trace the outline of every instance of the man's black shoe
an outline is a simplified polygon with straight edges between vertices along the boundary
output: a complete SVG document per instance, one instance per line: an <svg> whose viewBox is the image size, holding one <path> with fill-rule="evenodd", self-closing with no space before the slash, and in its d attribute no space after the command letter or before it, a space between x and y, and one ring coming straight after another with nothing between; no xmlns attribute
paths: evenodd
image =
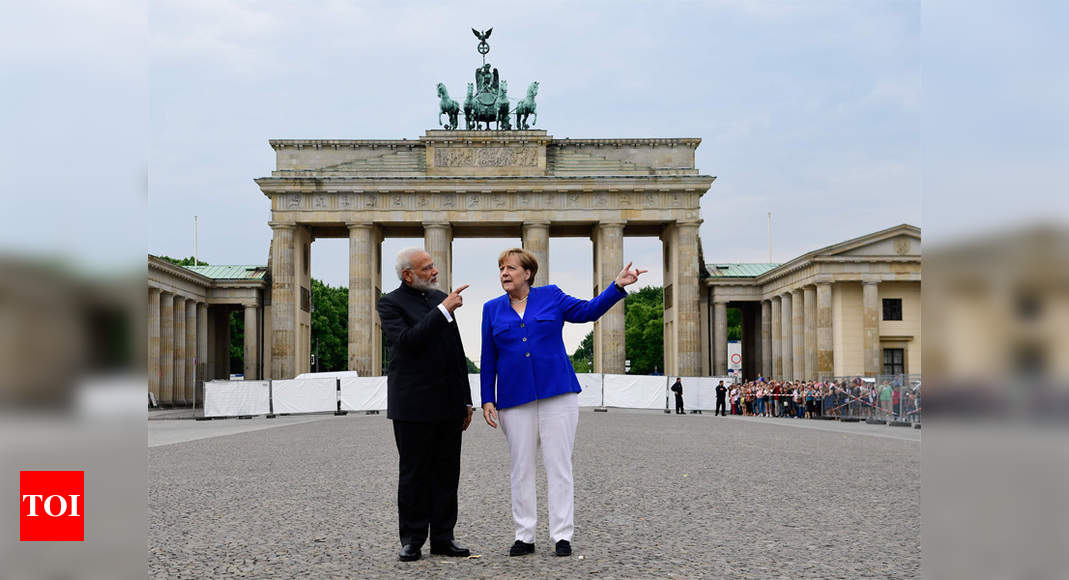
<svg viewBox="0 0 1069 580"><path fill-rule="evenodd" d="M455 557L465 557L470 556L471 553L469 549L460 546L453 540L449 540L448 543L438 544L431 543L431 555L441 555Z"/></svg>
<svg viewBox="0 0 1069 580"><path fill-rule="evenodd" d="M519 556L534 553L535 549L534 543L526 543L519 540L516 540L510 548L509 553L510 556Z"/></svg>
<svg viewBox="0 0 1069 580"><path fill-rule="evenodd" d="M555 548L555 552L556 556L570 556L572 553L570 542L562 539L557 542Z"/></svg>
<svg viewBox="0 0 1069 580"><path fill-rule="evenodd" d="M414 544L405 544L402 548L399 554L399 561L415 561L421 559L421 552L420 547Z"/></svg>

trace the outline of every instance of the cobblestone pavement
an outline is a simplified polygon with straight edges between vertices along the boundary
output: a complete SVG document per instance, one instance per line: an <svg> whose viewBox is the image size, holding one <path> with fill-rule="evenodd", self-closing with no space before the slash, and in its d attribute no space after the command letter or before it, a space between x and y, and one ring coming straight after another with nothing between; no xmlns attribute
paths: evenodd
<svg viewBox="0 0 1069 580"><path fill-rule="evenodd" d="M457 539L481 558L457 559L430 556L425 545L423 561L397 562L396 455L390 424L384 416L349 415L149 448L149 577L305 577L536 577L911 578L920 576L920 432L904 428L786 419L745 419L616 410L601 414L582 408L575 450L576 522L572 558L555 558L547 530L544 474L539 467L539 528L535 555L513 558L506 556L513 539L509 497L507 449L503 435L479 421L465 434Z"/></svg>

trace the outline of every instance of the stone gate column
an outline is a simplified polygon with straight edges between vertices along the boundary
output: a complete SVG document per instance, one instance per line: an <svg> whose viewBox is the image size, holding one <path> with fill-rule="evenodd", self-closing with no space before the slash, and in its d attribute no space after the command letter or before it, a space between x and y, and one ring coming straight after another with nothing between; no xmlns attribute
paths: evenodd
<svg viewBox="0 0 1069 580"><path fill-rule="evenodd" d="M778 380L782 379L783 375L782 356L782 300L780 296L775 296L770 300L771 320L771 335L772 369L771 378Z"/></svg>
<svg viewBox="0 0 1069 580"><path fill-rule="evenodd" d="M817 354L816 371L819 378L831 376L834 372L834 357L832 315L832 285L828 282L819 282L816 286L816 304L817 310L816 317L817 321L816 336L816 348Z"/></svg>
<svg viewBox="0 0 1069 580"><path fill-rule="evenodd" d="M173 307L174 333L173 337L174 351L174 361L173 370L174 377L172 402L176 405L185 405L186 361L185 318L185 298L175 295Z"/></svg>
<svg viewBox="0 0 1069 580"><path fill-rule="evenodd" d="M374 311L376 302L374 291L372 266L374 261L374 250L373 243L378 240L374 225L370 223L350 223L349 228L349 286L348 319L348 370L358 371L361 376L370 376L374 374L372 366L373 350ZM431 251L431 244L429 240L426 247L438 266L440 287L447 292L448 269L437 262L440 258ZM441 228L428 226L426 232L427 239L442 235Z"/></svg>
<svg viewBox="0 0 1069 580"><path fill-rule="evenodd" d="M727 375L728 361L727 338L727 327L726 302L722 300L714 300L714 375L722 377Z"/></svg>
<svg viewBox="0 0 1069 580"><path fill-rule="evenodd" d="M160 305L159 314L160 318L159 367L160 394L158 399L161 404L171 404L173 400L174 378L174 295L168 292L162 292L160 298Z"/></svg>
<svg viewBox="0 0 1069 580"><path fill-rule="evenodd" d="M783 380L792 380L794 368L793 365L793 331L792 327L793 319L793 307L791 294L788 292L782 295L781 302L781 306L782 310L781 315L782 337L781 347L783 363L783 371L782 376Z"/></svg>
<svg viewBox="0 0 1069 580"><path fill-rule="evenodd" d="M878 289L878 281L863 280L863 328L864 332L863 345L864 371L866 375L873 376L880 373L881 369L880 360Z"/></svg>
<svg viewBox="0 0 1069 580"><path fill-rule="evenodd" d="M270 223L273 231L271 266L272 286L272 308L271 379L288 379L295 377L297 344L296 322L295 261L294 235L295 224Z"/></svg>
<svg viewBox="0 0 1069 580"><path fill-rule="evenodd" d="M439 272L439 288L448 293L453 290L451 272L452 226L448 223L424 223L425 249L431 256ZM367 243L368 253L371 249L370 234Z"/></svg>
<svg viewBox="0 0 1069 580"><path fill-rule="evenodd" d="M259 380L259 340L258 331L259 327L258 306L255 304L244 304L244 349L243 353L244 371L244 376L246 380Z"/></svg>
<svg viewBox="0 0 1069 580"><path fill-rule="evenodd" d="M534 255L538 264L538 271L531 285L536 286L541 286L549 284L549 222L525 222L523 226L523 238L522 247Z"/></svg>
<svg viewBox="0 0 1069 580"><path fill-rule="evenodd" d="M817 321L816 286L809 285L804 288L804 379L811 380L816 379L817 363L816 329Z"/></svg>
<svg viewBox="0 0 1069 580"><path fill-rule="evenodd" d="M772 375L772 346L771 323L771 302L768 300L761 300L761 375L768 380Z"/></svg>
<svg viewBox="0 0 1069 580"><path fill-rule="evenodd" d="M625 364L624 305L619 303L615 305L596 322L594 330L595 366L594 372L617 374L625 374ZM595 260L597 264L598 277L595 281L599 294L611 285L623 267L623 222L603 222L595 225Z"/></svg>
<svg viewBox="0 0 1069 580"><path fill-rule="evenodd" d="M675 249L678 254L677 265L675 297L676 319L678 342L678 374L684 376L699 376L701 372L700 307L698 232L701 220L687 222L677 222L678 235ZM621 308L620 317L622 326L624 314Z"/></svg>
<svg viewBox="0 0 1069 580"><path fill-rule="evenodd" d="M147 332L147 367L148 391L153 394L158 403L160 399L160 297L161 291L157 288L149 287L148 294L147 321L148 325Z"/></svg>
<svg viewBox="0 0 1069 580"><path fill-rule="evenodd" d="M197 360L195 401L203 406L203 384L208 378L208 314L207 303L203 302L197 302Z"/></svg>
<svg viewBox="0 0 1069 580"><path fill-rule="evenodd" d="M185 304L185 326L186 364L184 394L184 398L187 404L193 404L193 393L196 381L197 356L197 346L196 342L197 336L196 303L194 299L188 299Z"/></svg>
<svg viewBox="0 0 1069 580"><path fill-rule="evenodd" d="M803 293L803 289L796 289L791 291L792 307L792 324L793 378L796 380L804 379L805 375L804 366L805 350L804 335L804 316Z"/></svg>

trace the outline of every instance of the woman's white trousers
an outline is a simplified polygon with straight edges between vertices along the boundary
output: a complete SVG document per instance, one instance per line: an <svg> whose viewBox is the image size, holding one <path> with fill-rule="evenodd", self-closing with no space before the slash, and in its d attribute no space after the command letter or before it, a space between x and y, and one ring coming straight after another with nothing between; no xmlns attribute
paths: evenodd
<svg viewBox="0 0 1069 580"><path fill-rule="evenodd" d="M511 481L512 509L515 526L515 539L534 544L537 518L536 484L535 480L537 447L541 441L543 463L546 469L548 488L548 508L551 540L555 543L560 540L572 540L574 524L574 483L572 469L572 455L578 418L578 405L576 392L561 395L498 411L499 419L508 443L511 461Z"/></svg>

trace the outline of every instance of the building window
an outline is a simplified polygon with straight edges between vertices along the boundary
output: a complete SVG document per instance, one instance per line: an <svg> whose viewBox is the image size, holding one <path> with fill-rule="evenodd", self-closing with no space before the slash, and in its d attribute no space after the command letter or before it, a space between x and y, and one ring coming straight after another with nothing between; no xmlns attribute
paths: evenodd
<svg viewBox="0 0 1069 580"><path fill-rule="evenodd" d="M905 374L904 359L904 349L898 348L887 348L882 350L884 355L883 374L888 375L901 374Z"/></svg>
<svg viewBox="0 0 1069 580"><path fill-rule="evenodd" d="M898 298L886 298L882 300L883 308L883 320L888 321L902 321L902 299Z"/></svg>

